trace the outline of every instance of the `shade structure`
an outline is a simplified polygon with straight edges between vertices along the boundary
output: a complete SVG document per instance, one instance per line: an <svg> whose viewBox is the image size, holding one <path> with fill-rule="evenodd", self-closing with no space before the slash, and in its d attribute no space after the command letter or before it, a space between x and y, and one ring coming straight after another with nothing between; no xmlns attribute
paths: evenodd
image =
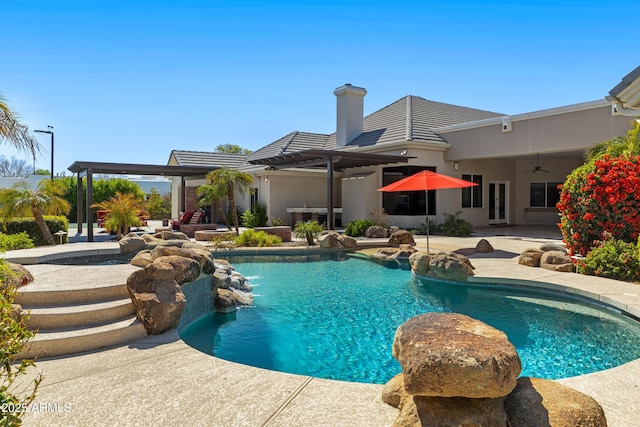
<svg viewBox="0 0 640 427"><path fill-rule="evenodd" d="M378 189L377 191L390 192L425 191L443 189L449 189L473 187L479 184L427 170L425 170ZM429 210L428 201L428 195L426 195L426 214L427 236L427 251L430 251L429 242L429 223L428 214Z"/></svg>

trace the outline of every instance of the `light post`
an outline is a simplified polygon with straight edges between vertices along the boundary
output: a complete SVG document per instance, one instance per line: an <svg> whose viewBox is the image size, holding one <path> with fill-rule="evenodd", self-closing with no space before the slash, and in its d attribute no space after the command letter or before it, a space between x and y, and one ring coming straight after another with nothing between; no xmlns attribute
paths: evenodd
<svg viewBox="0 0 640 427"><path fill-rule="evenodd" d="M51 136L51 169L50 174L51 172L51 179L53 182L54 176L54 132L52 131L53 127L53 126L48 125L48 130L34 130L35 133L50 134Z"/></svg>

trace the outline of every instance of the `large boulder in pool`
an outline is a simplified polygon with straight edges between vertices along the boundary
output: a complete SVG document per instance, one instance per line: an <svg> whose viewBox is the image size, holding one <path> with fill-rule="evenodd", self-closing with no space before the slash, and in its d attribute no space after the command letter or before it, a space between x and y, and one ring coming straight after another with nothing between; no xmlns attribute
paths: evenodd
<svg viewBox="0 0 640 427"><path fill-rule="evenodd" d="M388 241L389 246L398 247L402 244L406 244L414 246L415 242L413 235L409 231L405 230L399 230L393 233L392 233Z"/></svg>
<svg viewBox="0 0 640 427"><path fill-rule="evenodd" d="M404 387L409 395L436 397L499 398L506 396L515 388L517 378L521 371L520 359L515 348L508 340L504 333L482 322L461 314L449 313L428 313L411 318L397 329L394 339L392 353L401 365L404 376Z"/></svg>
<svg viewBox="0 0 640 427"><path fill-rule="evenodd" d="M200 264L196 261L190 258L174 255L160 257L154 260L154 263L166 263L171 265L174 270L174 279L179 285L196 280L200 276L201 270Z"/></svg>
<svg viewBox="0 0 640 427"><path fill-rule="evenodd" d="M229 289L218 288L214 300L214 308L217 313L228 313L236 311L239 307L253 305L253 295L247 292L240 291L240 290L231 288Z"/></svg>
<svg viewBox="0 0 640 427"><path fill-rule="evenodd" d="M131 274L127 280L127 289L136 311L136 315L143 325L149 335L157 335L176 327L186 304L186 300L179 285L174 278L175 272L173 266L169 263L154 261L153 263Z"/></svg>
<svg viewBox="0 0 640 427"><path fill-rule="evenodd" d="M429 266L431 257L429 253L425 252L415 252L409 256L409 261L411 268L412 272L418 275L427 275L429 271Z"/></svg>
<svg viewBox="0 0 640 427"><path fill-rule="evenodd" d="M505 406L508 416L508 425L514 427L541 427L545 426L566 427L586 426L593 427L606 426L607 424L603 408L593 398L556 382L542 379L524 377L518 379L516 389L505 399Z"/></svg>
<svg viewBox="0 0 640 427"><path fill-rule="evenodd" d="M130 253L134 253L144 249L146 245L146 241L141 237L134 233L129 233L122 238L119 242L120 250L122 254Z"/></svg>
<svg viewBox="0 0 640 427"><path fill-rule="evenodd" d="M474 275L473 269L474 268L468 258L462 255L454 253L446 253L442 252L435 255L431 255L429 262L429 275L431 275L441 279L459 281L466 281L467 277Z"/></svg>

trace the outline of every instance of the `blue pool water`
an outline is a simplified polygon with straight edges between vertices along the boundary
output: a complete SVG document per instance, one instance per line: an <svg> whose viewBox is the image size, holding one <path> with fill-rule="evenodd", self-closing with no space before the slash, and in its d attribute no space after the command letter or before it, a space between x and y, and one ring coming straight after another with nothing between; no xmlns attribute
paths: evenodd
<svg viewBox="0 0 640 427"><path fill-rule="evenodd" d="M368 260L352 257L314 261L299 257L277 262L263 262L263 257L229 259L236 269L254 284L255 305L231 314L210 314L189 325L180 335L185 342L202 351L224 359L273 370L355 382L384 383L401 370L391 353L394 334L399 325L414 316L427 312L457 312L481 320L506 333L521 357L523 368L522 375L552 379L574 376L614 367L640 357L640 324L611 310L565 297L495 286L465 285L416 278L407 270L386 267Z"/></svg>

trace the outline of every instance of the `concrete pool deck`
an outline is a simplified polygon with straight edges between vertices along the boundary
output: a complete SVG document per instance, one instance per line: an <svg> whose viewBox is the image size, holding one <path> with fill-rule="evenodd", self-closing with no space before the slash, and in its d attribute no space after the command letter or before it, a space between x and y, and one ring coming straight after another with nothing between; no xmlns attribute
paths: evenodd
<svg viewBox="0 0 640 427"><path fill-rule="evenodd" d="M37 363L37 370L46 376L39 389L32 411L24 416L24 426L81 425L115 425L292 426L390 426L397 415L397 410L381 402L381 385L340 382L253 368L212 357L193 349L180 340L174 330L159 336L145 338L117 347L64 357L40 359ZM529 233L512 234L505 228L499 236L495 229L488 229L468 238L430 237L431 250L467 250L474 247L480 238L486 238L496 249L494 253L470 255L471 262L476 268L476 281L499 281L506 278L539 282L539 286L589 296L625 310L640 317L640 285L568 273L558 273L538 268L520 266L515 259L522 250L549 241L559 241L552 235ZM619 367L596 373L558 381L593 397L603 406L609 426L629 426L637 423L637 410L640 400L640 359ZM46 257L53 253L74 251L111 253L118 247L116 242L77 243L48 248L28 249L29 256ZM23 250L6 253L6 258L16 259L25 255ZM418 249L426 250L426 239L416 238Z"/></svg>

